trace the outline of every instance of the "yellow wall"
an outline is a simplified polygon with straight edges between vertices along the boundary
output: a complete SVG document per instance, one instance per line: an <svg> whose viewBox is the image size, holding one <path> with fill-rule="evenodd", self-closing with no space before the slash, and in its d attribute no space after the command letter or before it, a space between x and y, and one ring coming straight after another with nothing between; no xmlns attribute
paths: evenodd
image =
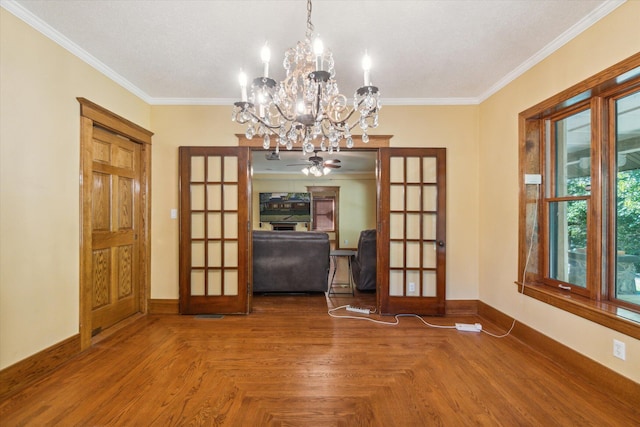
<svg viewBox="0 0 640 427"><path fill-rule="evenodd" d="M517 293L514 282L522 273L517 271L518 199L518 155L518 113L640 51L640 39L638 31L640 23L640 1L632 1L626 3L486 101L480 106L480 249L479 254L480 276L480 300L520 320L524 323L622 374L640 382L640 341L634 339ZM626 362L613 358L612 351L614 338L624 341L627 346Z"/></svg>
<svg viewBox="0 0 640 427"><path fill-rule="evenodd" d="M446 273L447 289L447 300L467 299L475 300L479 298L479 268L478 264L479 236L479 167L478 163L479 149L478 141L479 123L479 106L427 106L393 107L383 107L380 113L380 126L377 130L381 134L392 134L391 146L400 147L443 147L447 149L446 199L447 207L447 269Z"/></svg>
<svg viewBox="0 0 640 427"><path fill-rule="evenodd" d="M477 299L479 295L478 266L477 260L478 246L478 150L477 143L479 106L447 106L433 107L425 106L420 107L384 107L380 113L380 126L375 133L395 135L390 142L395 146L407 146L446 147L448 156L447 167L447 226L448 238L447 299ZM185 145L199 146L203 145L218 146L239 144L235 134L244 133L244 127L230 121L230 106L152 106L153 149L152 198L152 282L151 297L158 299L178 299L178 221L170 219L170 209L178 207L178 192L177 157L178 147ZM420 123L424 126L416 131L412 123Z"/></svg>
<svg viewBox="0 0 640 427"><path fill-rule="evenodd" d="M151 298L164 299L178 299L178 260L179 220L170 218L171 209L178 209L178 146L236 146L239 140L234 136L241 131L235 123L231 122L231 108L226 106L152 106L153 153L152 158L152 223L151 244L152 249L151 272Z"/></svg>
<svg viewBox="0 0 640 427"><path fill-rule="evenodd" d="M0 10L0 122L0 369L78 333L79 151L79 109L75 96L85 97L153 131L151 298L178 298L178 221L170 219L170 209L178 207L177 162L179 145L237 145L236 133L243 133L242 127L230 121L230 106L149 106L10 14ZM640 383L640 344L636 341L531 299L520 297L515 293L518 215L517 136L517 113L640 50L640 38L636 37L640 2L628 2L480 106L383 106L377 133L394 135L391 146L447 147L447 299L479 299L519 319L538 330ZM627 342L627 362L611 357L612 337Z"/></svg>
<svg viewBox="0 0 640 427"><path fill-rule="evenodd" d="M264 174L254 175L252 180L253 186L253 229L271 230L270 224L263 224L260 228L259 215L259 192L306 192L308 186L328 186L339 187L339 235L340 241L338 246L342 248L356 248L361 230L376 228L376 184L375 173L367 174L333 174L321 178L297 176L293 180L291 175ZM306 231L304 224L297 224L297 230ZM335 239L334 233L330 233L330 238Z"/></svg>
<svg viewBox="0 0 640 427"><path fill-rule="evenodd" d="M79 310L79 104L75 97L85 97L146 128L150 128L150 107L145 103L52 41L46 38L5 10L0 8L0 257L0 369L78 333Z"/></svg>

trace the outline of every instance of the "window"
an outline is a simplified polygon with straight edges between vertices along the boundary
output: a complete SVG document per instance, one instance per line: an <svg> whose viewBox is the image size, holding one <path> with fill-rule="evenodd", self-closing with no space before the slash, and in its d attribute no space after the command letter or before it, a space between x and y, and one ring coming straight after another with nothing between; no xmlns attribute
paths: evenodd
<svg viewBox="0 0 640 427"><path fill-rule="evenodd" d="M534 287L523 291L527 294L596 321L603 310L636 323L636 334L640 338L640 53L520 114L520 170L523 177L520 200L519 270L525 283ZM606 324L614 329L621 330L614 325Z"/></svg>
<svg viewBox="0 0 640 427"><path fill-rule="evenodd" d="M589 293L586 284L587 206L590 199L591 185L590 173L591 133L590 119L591 111L589 108L547 121L549 138L546 163L549 180L543 210L548 221L547 231L548 251L548 277L551 283L558 286L562 283L576 292L585 295Z"/></svg>
<svg viewBox="0 0 640 427"><path fill-rule="evenodd" d="M612 234L616 249L613 254L615 269L612 292L613 299L640 306L640 90L615 100L614 118L615 124L615 140L613 160L614 170L612 216L615 230Z"/></svg>

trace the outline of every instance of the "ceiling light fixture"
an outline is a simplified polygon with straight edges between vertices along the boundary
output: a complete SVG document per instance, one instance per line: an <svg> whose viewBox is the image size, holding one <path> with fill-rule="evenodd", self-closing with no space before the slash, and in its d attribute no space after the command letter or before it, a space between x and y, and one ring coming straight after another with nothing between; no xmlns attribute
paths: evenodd
<svg viewBox="0 0 640 427"><path fill-rule="evenodd" d="M316 177L320 177L328 175L331 171L333 169L331 169L327 167L323 167L314 164L308 167L303 168L301 171L307 176L311 174L312 175Z"/></svg>
<svg viewBox="0 0 640 427"><path fill-rule="evenodd" d="M341 161L338 159L330 159L325 161L322 157L318 156L317 151L314 155L309 157L306 163L300 164L290 164L286 166L306 166L300 171L307 176L312 175L316 177L320 177L328 175L333 169L337 169L341 168Z"/></svg>
<svg viewBox="0 0 640 427"><path fill-rule="evenodd" d="M354 146L351 130L358 125L362 131L362 142L368 142L368 129L378 127L378 112L380 108L379 89L371 84L370 77L371 60L366 53L362 63L364 72L363 86L356 90L352 108L348 104L347 98L339 92L335 79L334 62L331 52L324 48L319 38L312 39L314 27L311 21L312 3L307 0L307 28L304 42L299 41L295 47L286 51L283 64L286 71L286 78L278 83L269 76L270 51L266 43L262 50L263 76L255 78L251 85L251 93L247 94L247 77L244 72L240 72L241 101L235 102L231 120L247 125L245 136L250 140L256 135L263 138L263 149L270 149L271 137L275 138L275 152L282 146L291 151L295 143L301 143L303 152L307 154L315 151L315 143L319 143L320 150L332 152L340 150L340 143L344 138L347 149ZM349 123L356 111L359 116Z"/></svg>

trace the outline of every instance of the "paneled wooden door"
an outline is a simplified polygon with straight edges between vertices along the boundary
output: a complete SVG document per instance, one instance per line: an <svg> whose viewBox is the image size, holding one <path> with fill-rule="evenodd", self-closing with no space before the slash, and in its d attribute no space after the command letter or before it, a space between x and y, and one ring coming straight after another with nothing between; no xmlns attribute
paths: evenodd
<svg viewBox="0 0 640 427"><path fill-rule="evenodd" d="M249 282L251 277L250 262L250 208L249 149L238 147L180 147L179 153L180 197L180 266L179 270L180 314L207 314L248 313L250 309Z"/></svg>
<svg viewBox="0 0 640 427"><path fill-rule="evenodd" d="M93 331L98 331L113 325L140 310L139 259L139 248L138 231L140 219L140 144L98 127L93 127L92 203L91 207L92 243L92 285L91 326Z"/></svg>
<svg viewBox="0 0 640 427"><path fill-rule="evenodd" d="M414 313L424 315L445 315L446 286L446 148L381 148L379 152L380 171L379 184L379 223L377 251L378 305L382 314Z"/></svg>

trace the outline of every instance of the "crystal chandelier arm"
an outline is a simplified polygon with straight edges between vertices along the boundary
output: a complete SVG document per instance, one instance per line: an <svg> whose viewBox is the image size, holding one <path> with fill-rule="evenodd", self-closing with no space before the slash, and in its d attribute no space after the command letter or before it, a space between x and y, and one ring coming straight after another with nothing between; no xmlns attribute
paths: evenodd
<svg viewBox="0 0 640 427"><path fill-rule="evenodd" d="M263 120L260 116L256 115L252 110L253 104L246 102L236 102L234 105L240 109L235 115L235 121L240 124L244 124L248 123L251 119L243 117L243 113L247 113L254 119L268 129L275 135L276 133L272 129L279 129L281 126L271 125Z"/></svg>
<svg viewBox="0 0 640 427"><path fill-rule="evenodd" d="M356 126L357 122L354 122L353 125L349 125L348 122L353 115L356 110L355 108L351 108L346 116L347 117L339 117L338 120L335 120L330 117L330 115L325 115L325 120L332 126L338 129L350 131L354 127ZM324 132L324 127L323 130L323 136L328 136ZM342 112L347 111L346 108Z"/></svg>
<svg viewBox="0 0 640 427"><path fill-rule="evenodd" d="M249 112L251 115L253 117L261 124L266 128L270 130L275 136L276 134L277 133L272 130L277 129L281 128L280 127L280 126L271 125L264 121L263 119L251 112Z"/></svg>
<svg viewBox="0 0 640 427"><path fill-rule="evenodd" d="M344 128L345 129L350 130L355 126L357 122L354 122L354 124L350 126L349 124L348 126L348 121L356 110L352 108L348 115L343 119L339 121L334 121L329 118L328 120L332 125Z"/></svg>
<svg viewBox="0 0 640 427"><path fill-rule="evenodd" d="M252 87L252 91L256 89L260 90L269 100L267 105L274 105L278 111L278 112L285 120L290 122L294 120L295 117L289 117L280 107L279 103L275 101L273 94L270 88L273 89L276 85L274 80L264 77L262 78L256 78L253 83ZM277 126L269 125L262 120L256 115L249 110L248 111L257 119L266 126L272 129L276 129L281 126ZM252 103L249 107L253 107Z"/></svg>
<svg viewBox="0 0 640 427"><path fill-rule="evenodd" d="M272 99L272 103L276 108L279 113L285 120L289 122L293 122L295 118L293 117L288 117L285 112L281 109L279 104L275 102L273 102L273 98L270 99ZM277 128L281 126L276 126L273 128Z"/></svg>

